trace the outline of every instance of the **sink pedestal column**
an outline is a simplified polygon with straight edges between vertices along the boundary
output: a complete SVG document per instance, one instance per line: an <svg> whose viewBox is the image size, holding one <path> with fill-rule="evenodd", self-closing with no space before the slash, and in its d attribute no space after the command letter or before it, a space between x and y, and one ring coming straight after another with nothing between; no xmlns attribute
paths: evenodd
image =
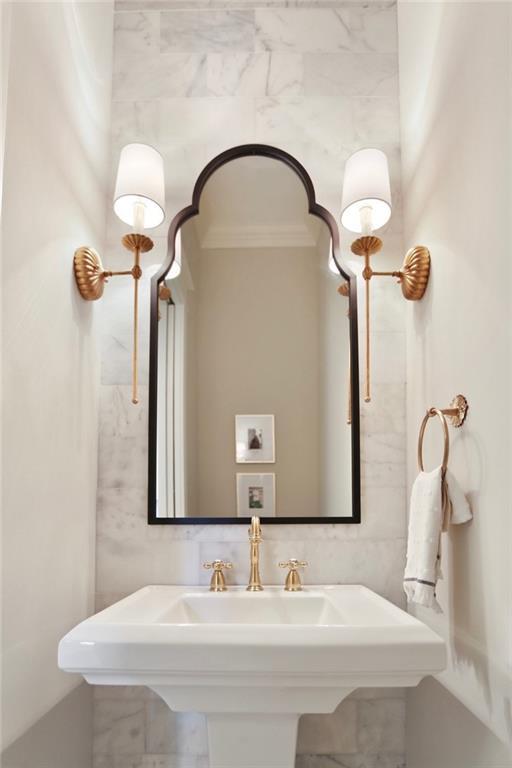
<svg viewBox="0 0 512 768"><path fill-rule="evenodd" d="M205 679L196 678L193 685L166 684L150 686L165 701L171 710L182 712L199 712L206 715L208 727L209 753L209 768L295 768L298 721L301 714L306 713L316 714L333 712L341 701L353 691L356 686L344 687L330 677L327 685L319 686L319 675L307 676L308 685L300 684L296 674L285 676L276 674L272 677L259 676L257 686L249 676L234 678L238 685L214 684L211 678ZM229 680L233 683L233 675Z"/></svg>
<svg viewBox="0 0 512 768"><path fill-rule="evenodd" d="M207 717L209 746L209 768L294 768L296 752L297 732L299 714L269 714L249 713L245 714L221 713L209 713Z"/></svg>

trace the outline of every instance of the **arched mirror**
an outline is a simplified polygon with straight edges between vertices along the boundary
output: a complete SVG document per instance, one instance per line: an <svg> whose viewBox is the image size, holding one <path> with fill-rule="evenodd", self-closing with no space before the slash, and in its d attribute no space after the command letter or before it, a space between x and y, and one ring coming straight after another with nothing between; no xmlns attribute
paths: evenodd
<svg viewBox="0 0 512 768"><path fill-rule="evenodd" d="M329 212L316 203L313 185L305 169L287 153L264 145L246 145L228 150L209 163L196 181L191 205L176 215L169 228L167 262L152 280L151 295L149 441L149 523L154 524L205 523L245 523L255 513L266 523L360 522L359 394L357 335L357 293L355 276L340 263L338 226Z"/></svg>

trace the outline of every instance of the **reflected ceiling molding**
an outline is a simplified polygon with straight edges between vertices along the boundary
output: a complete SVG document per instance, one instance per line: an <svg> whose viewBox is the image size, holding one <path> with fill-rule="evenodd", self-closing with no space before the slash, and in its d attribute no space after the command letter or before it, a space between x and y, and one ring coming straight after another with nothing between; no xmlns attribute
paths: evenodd
<svg viewBox="0 0 512 768"><path fill-rule="evenodd" d="M264 224L252 226L248 225L234 226L209 226L202 234L200 241L201 248L206 249L231 248L275 248L298 247L316 247L318 240L320 221L314 223L315 227L311 228L303 224L296 224L268 225Z"/></svg>

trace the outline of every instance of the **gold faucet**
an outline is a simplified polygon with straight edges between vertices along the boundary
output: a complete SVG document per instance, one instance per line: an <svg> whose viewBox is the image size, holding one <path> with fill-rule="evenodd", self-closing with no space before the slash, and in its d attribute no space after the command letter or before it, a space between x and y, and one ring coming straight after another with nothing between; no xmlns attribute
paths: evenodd
<svg viewBox="0 0 512 768"><path fill-rule="evenodd" d="M259 570L259 547L261 540L261 527L259 517L253 516L251 520L251 526L249 530L250 550L250 577L247 591L262 591L263 587L261 581Z"/></svg>

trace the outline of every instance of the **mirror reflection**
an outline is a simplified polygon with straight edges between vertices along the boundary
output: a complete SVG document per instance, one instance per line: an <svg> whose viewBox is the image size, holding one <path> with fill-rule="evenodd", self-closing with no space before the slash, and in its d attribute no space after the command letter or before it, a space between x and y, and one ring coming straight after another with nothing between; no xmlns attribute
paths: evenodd
<svg viewBox="0 0 512 768"><path fill-rule="evenodd" d="M178 234L176 261L160 286L158 332L157 459L157 516L164 518L245 518L257 513L262 519L352 516L351 459L351 429L349 425L349 334L348 299L337 291L345 280L328 269L331 247L330 232L324 221L309 214L306 192L301 180L283 162L251 155L225 164L208 180L201 197L199 214L186 222Z"/></svg>

